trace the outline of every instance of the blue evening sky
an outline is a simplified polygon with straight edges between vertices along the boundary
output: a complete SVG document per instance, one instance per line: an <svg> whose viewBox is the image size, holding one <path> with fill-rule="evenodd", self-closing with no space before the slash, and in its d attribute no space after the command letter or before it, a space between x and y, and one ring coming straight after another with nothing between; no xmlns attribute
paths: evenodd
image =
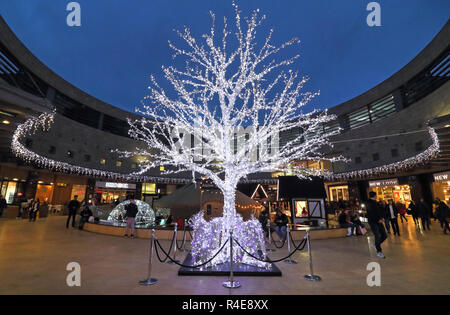
<svg viewBox="0 0 450 315"><path fill-rule="evenodd" d="M132 111L147 93L150 73L160 75L161 65L179 64L172 59L166 40L177 41L173 29L181 29L185 25L190 26L196 37L208 31L210 26L209 10L213 10L220 22L223 16L234 18L231 0L79 0L81 7L81 27L70 27L66 25L66 6L70 0L0 0L0 13L21 41L45 64L59 75L74 85L92 95L113 105ZM260 8L267 18L258 36L261 42L269 28L274 28L274 43L280 43L295 36L300 37L301 45L286 54L300 53L301 57L292 67L311 77L306 89L313 91L320 90L322 94L315 99L312 105L319 108L326 108L339 104L364 92L384 80L404 66L422 50L444 25L449 18L450 0L380 0L382 27L369 27L366 23L366 7L370 0L235 0L245 15L250 15L253 9Z"/></svg>

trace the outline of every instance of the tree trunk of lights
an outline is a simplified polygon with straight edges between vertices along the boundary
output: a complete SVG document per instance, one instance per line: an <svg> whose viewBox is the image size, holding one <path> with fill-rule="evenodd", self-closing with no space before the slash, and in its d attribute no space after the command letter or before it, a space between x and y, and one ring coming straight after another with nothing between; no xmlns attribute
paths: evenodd
<svg viewBox="0 0 450 315"><path fill-rule="evenodd" d="M236 213L235 200L236 192L235 194L235 189L228 189L224 191L223 192L224 201L223 210L224 224L223 231L226 233L223 235L228 235L230 231L234 228L235 222Z"/></svg>

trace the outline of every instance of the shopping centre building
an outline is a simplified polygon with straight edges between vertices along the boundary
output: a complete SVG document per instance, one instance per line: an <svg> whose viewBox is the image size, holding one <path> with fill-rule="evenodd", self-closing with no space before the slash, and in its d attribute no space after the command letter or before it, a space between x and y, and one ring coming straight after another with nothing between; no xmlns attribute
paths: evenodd
<svg viewBox="0 0 450 315"><path fill-rule="evenodd" d="M122 158L112 151L118 148L131 151L142 145L128 136L127 118L135 119L139 116L105 103L78 89L57 75L37 59L19 40L0 16L0 174L1 194L6 197L8 204L19 204L22 199L36 198L56 206L64 205L76 195L81 199L93 200L97 203L109 203L131 194L146 201L166 195L192 181L190 173L168 175L164 174L164 165L150 171L142 178L127 177L138 168L139 157L131 159ZM417 56L395 74L363 94L328 110L337 116L336 120L323 126L324 130L341 130L340 134L332 137L333 148L327 156L343 156L349 159L348 163L309 162L308 167L320 167L328 170L333 174L326 177L324 188L329 201L350 200L366 200L368 190L376 190L380 198L406 202L422 197L430 203L435 196L450 201L450 85L449 79L450 51L450 21ZM16 157L11 151L11 143L18 126L29 119L56 108L56 115L49 131L38 131L21 139L23 147L38 156L73 167L46 167L36 158L24 159ZM291 207L291 201L281 200L276 191L279 187L279 176L288 174L256 174L245 183L255 186L248 191L249 196L274 193L271 202L284 202L287 208ZM281 134L274 142L288 141L295 133Z"/></svg>

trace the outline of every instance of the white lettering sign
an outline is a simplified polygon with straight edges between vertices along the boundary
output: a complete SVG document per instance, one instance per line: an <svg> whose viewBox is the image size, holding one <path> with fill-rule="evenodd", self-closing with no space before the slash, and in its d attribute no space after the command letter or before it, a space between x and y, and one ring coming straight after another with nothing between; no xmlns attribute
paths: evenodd
<svg viewBox="0 0 450 315"><path fill-rule="evenodd" d="M71 11L67 16L66 21L67 25L71 27L76 26L81 26L81 7L79 3L77 2L71 2L67 4L66 9L67 11Z"/></svg>
<svg viewBox="0 0 450 315"><path fill-rule="evenodd" d="M379 3L377 2L369 2L366 8L367 11L371 11L368 15L366 21L368 26L370 27L377 26L381 26L381 8Z"/></svg>

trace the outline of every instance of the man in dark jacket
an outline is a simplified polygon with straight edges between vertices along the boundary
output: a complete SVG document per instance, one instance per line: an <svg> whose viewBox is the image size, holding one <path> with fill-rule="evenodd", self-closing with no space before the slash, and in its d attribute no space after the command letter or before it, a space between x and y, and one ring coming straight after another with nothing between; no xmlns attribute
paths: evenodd
<svg viewBox="0 0 450 315"><path fill-rule="evenodd" d="M419 223L417 211L415 202L412 199L411 201L408 208L410 212L410 213L413 218L415 225L418 225Z"/></svg>
<svg viewBox="0 0 450 315"><path fill-rule="evenodd" d="M377 251L377 257L385 258L384 253L383 255L381 245L387 237L387 235L383 224L384 216L384 210L379 205L376 200L376 192L372 191L369 194L369 199L366 206L368 222L374 235L375 239L375 243L374 245Z"/></svg>
<svg viewBox="0 0 450 315"><path fill-rule="evenodd" d="M439 198L436 198L435 202L436 206L436 216L439 221L444 234L447 234L447 231L450 231L449 222L448 224L447 218L449 215L450 210L448 206Z"/></svg>
<svg viewBox="0 0 450 315"><path fill-rule="evenodd" d="M398 209L391 198L388 202L385 209L386 216L390 221L394 235L396 235L400 236L399 230L398 219L398 213L399 213Z"/></svg>
<svg viewBox="0 0 450 315"><path fill-rule="evenodd" d="M128 237L128 231L130 227L131 229L131 238L134 238L135 230L135 218L138 212L138 208L134 199L130 199L130 203L126 205L125 204L126 215L125 213L126 221L126 226L125 237Z"/></svg>
<svg viewBox="0 0 450 315"><path fill-rule="evenodd" d="M79 196L75 195L73 200L70 201L68 205L68 212L69 210L68 218L66 224L66 228L70 227L69 226L70 219L72 218L72 227L75 227L75 219L77 212L80 207L80 202L77 200Z"/></svg>
<svg viewBox="0 0 450 315"><path fill-rule="evenodd" d="M426 227L429 231L430 229L430 208L425 202L423 198L420 198L420 200L416 205L417 214L421 219L423 230L426 230Z"/></svg>

